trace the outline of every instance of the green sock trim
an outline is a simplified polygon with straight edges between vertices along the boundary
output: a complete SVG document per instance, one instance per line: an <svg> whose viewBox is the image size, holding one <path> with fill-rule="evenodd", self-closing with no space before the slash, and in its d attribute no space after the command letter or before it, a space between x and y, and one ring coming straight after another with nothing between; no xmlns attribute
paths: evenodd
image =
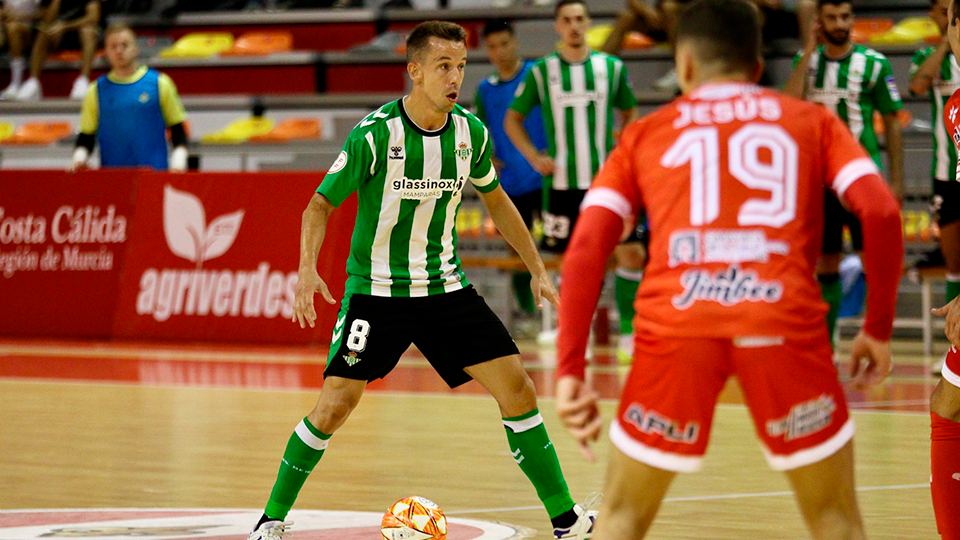
<svg viewBox="0 0 960 540"><path fill-rule="evenodd" d="M550 440L544 425L541 423L534 427L516 434L509 428L505 429L512 454L515 461L533 485L550 518L555 518L570 510L574 504L562 472L554 446ZM516 421L529 418L531 414L538 414L534 411L505 421Z"/></svg>
<svg viewBox="0 0 960 540"><path fill-rule="evenodd" d="M518 305L524 312L533 313L535 310L534 300L530 282L531 282L531 274L527 272L519 272L512 275L512 282L514 293L518 301Z"/></svg>
<svg viewBox="0 0 960 540"><path fill-rule="evenodd" d="M957 297L960 293L960 281L952 281L948 280L946 283L946 302L948 303Z"/></svg>
<svg viewBox="0 0 960 540"><path fill-rule="evenodd" d="M640 282L623 276L618 273L615 276L615 297L620 318L620 331L621 335L631 334L633 331L633 320L635 316L635 312L634 303Z"/></svg>
<svg viewBox="0 0 960 540"><path fill-rule="evenodd" d="M326 450L311 448L295 430L290 437L283 455L277 478L264 512L271 519L284 520L292 507L304 483L323 455ZM331 437L314 428L305 417L302 423L308 428L311 434L324 442Z"/></svg>
<svg viewBox="0 0 960 540"><path fill-rule="evenodd" d="M501 420L506 421L513 422L525 420L533 417L539 414L539 409L535 409L520 416L505 418Z"/></svg>
<svg viewBox="0 0 960 540"><path fill-rule="evenodd" d="M837 318L842 298L842 287L839 274L827 274L818 276L818 280L820 284L823 299L829 304L829 310L827 317L828 330L831 344L831 348L835 349L834 338Z"/></svg>

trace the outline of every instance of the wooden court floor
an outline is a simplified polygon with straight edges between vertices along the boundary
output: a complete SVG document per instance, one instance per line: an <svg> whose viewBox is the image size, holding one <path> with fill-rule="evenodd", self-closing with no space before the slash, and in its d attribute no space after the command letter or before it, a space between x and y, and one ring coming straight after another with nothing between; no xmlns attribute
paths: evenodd
<svg viewBox="0 0 960 540"><path fill-rule="evenodd" d="M260 508L268 495L287 439L299 419L313 407L321 380L324 350L307 348L223 347L0 340L0 509L61 508ZM538 538L550 538L549 522L532 489L511 458L496 405L474 382L452 393L414 350L386 380L373 384L346 426L336 433L327 452L300 495L296 508L381 511L401 496L416 494L435 500L451 516L504 522L535 530ZM849 395L857 427L856 450L859 499L871 539L937 539L929 493L929 420L926 402L937 380L930 375L916 343L897 343L894 374L882 388ZM735 383L722 394L703 471L676 480L648 539L808 539L784 477L767 469ZM523 356L542 395L541 409L576 499L602 489L609 442L601 438L598 464L584 461L558 422L551 397L553 351L522 344ZM615 404L621 370L601 351L595 376L604 398L604 413L609 419Z"/></svg>

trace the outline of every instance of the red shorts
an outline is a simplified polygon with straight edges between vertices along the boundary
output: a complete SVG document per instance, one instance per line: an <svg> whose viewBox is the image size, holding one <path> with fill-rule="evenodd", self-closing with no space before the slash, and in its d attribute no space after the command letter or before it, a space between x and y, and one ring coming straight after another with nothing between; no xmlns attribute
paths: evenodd
<svg viewBox="0 0 960 540"><path fill-rule="evenodd" d="M633 367L623 390L617 419L612 422L610 433L613 444L627 456L654 467L677 472L692 472L699 469L707 444L717 398L730 376L737 376L768 462L774 470L789 470L815 463L832 455L852 439L854 428L832 358L830 345L825 332L822 338L798 340L780 338L692 339L637 336Z"/></svg>
<svg viewBox="0 0 960 540"><path fill-rule="evenodd" d="M941 374L943 379L947 382L957 387L960 387L960 350L952 346L946 357L945 363Z"/></svg>

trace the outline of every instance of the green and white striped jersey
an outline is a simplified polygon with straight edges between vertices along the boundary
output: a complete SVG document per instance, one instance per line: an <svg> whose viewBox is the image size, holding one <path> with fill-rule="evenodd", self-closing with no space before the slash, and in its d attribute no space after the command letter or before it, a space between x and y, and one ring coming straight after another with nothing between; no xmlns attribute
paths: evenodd
<svg viewBox="0 0 960 540"><path fill-rule="evenodd" d="M955 56L949 51L942 62L939 75L932 83L929 93L932 106L933 132L933 155L931 176L936 180L947 181L956 179L956 165L958 158L956 148L944 123L944 106L956 90L960 89L960 67ZM913 56L910 74L911 79L926 59L937 49L932 46L917 51Z"/></svg>
<svg viewBox="0 0 960 540"><path fill-rule="evenodd" d="M562 59L557 52L539 60L533 65L524 82L519 87L510 108L526 116L537 104L541 106L549 154L555 161L554 175L544 177L544 186L557 190L586 190L613 147L614 107L620 110L636 108L637 102L629 83L623 62L618 58L604 53L591 51L584 62L572 64Z"/></svg>
<svg viewBox="0 0 960 540"><path fill-rule="evenodd" d="M806 85L806 99L823 105L836 114L849 128L882 171L882 164L878 140L873 124L874 110L884 114L903 109L903 104L889 62L885 56L874 50L855 43L852 50L842 58L831 59L826 56L823 44L811 55ZM794 63L798 62L802 55L798 53Z"/></svg>
<svg viewBox="0 0 960 540"><path fill-rule="evenodd" d="M455 107L442 128L429 132L418 127L407 114L400 99L385 105L362 120L350 133L342 151L317 191L337 207L354 191L358 192L359 207L347 267L346 292L386 297L413 297L435 295L462 289L469 284L462 271L457 251L456 219L465 182L469 181L481 192L490 192L500 185L491 161L492 146L487 129L480 120L459 106Z"/></svg>

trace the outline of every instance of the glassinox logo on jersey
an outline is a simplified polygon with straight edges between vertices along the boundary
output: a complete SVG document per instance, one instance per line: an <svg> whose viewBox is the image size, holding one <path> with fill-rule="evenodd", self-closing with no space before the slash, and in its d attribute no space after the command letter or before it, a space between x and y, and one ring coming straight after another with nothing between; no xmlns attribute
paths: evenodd
<svg viewBox="0 0 960 540"><path fill-rule="evenodd" d="M203 268L204 263L224 255L230 248L238 236L244 215L243 209L217 217L207 224L203 203L194 195L165 185L163 200L163 226L167 246L174 255L196 264L194 268L148 268L141 275L136 305L138 315L152 315L155 320L161 322L177 315L256 318L292 317L297 272L284 273L276 270L271 271L269 263L261 261L255 269L243 270L222 269L216 270Z"/></svg>
<svg viewBox="0 0 960 540"><path fill-rule="evenodd" d="M394 191L400 192L402 199L419 200L434 199L438 199L442 197L444 192L451 192L456 193L460 192L463 188L465 181L463 177L456 179L412 179L404 177L401 179L393 180L391 184Z"/></svg>

